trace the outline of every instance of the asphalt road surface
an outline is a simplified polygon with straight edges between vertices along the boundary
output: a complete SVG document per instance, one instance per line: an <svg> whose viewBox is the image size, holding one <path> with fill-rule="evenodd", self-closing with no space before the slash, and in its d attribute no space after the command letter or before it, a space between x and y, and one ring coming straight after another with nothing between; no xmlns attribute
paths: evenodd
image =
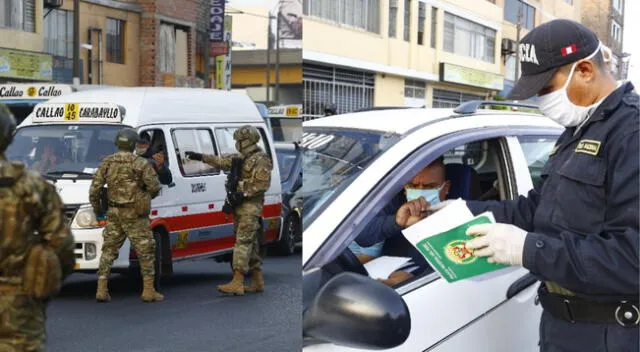
<svg viewBox="0 0 640 352"><path fill-rule="evenodd" d="M174 276L163 281L161 291L165 296L165 300L157 303L144 303L140 301L141 282L114 273L110 282L111 303L99 303L95 301L96 276L91 274L75 274L68 278L61 292L47 308L47 352L170 352L187 351L191 352L220 351L300 351L302 343L301 330L301 257L298 253L288 257L267 257L263 267L266 285L264 293L241 296L226 296L216 291L216 286L231 279L229 264L206 260L174 263Z"/></svg>

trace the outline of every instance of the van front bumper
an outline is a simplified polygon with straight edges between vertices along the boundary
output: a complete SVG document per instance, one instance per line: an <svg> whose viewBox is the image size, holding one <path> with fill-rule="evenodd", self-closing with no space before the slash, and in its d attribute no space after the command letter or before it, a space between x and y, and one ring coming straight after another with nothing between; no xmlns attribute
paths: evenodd
<svg viewBox="0 0 640 352"><path fill-rule="evenodd" d="M102 253L103 239L102 233L104 228L93 228L91 229L73 229L72 231L75 241L75 247L74 251L76 263L74 270L86 272L92 272L97 271ZM122 269L129 268L130 263L129 258L129 241L125 240L124 244L119 250L117 259L114 262L112 268L117 269Z"/></svg>

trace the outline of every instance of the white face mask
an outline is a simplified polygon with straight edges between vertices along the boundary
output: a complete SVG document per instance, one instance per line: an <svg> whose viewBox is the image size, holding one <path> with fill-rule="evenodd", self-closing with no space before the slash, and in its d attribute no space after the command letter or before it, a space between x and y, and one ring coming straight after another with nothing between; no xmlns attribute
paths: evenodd
<svg viewBox="0 0 640 352"><path fill-rule="evenodd" d="M590 106L582 106L576 105L570 101L567 92L567 88L572 79L577 62L573 66L565 84L562 88L550 93L540 96L539 108L542 113L549 118L559 124L565 127L574 127L579 125L588 118L590 112L600 104L602 100ZM595 52L585 59L591 59L600 51L600 47Z"/></svg>

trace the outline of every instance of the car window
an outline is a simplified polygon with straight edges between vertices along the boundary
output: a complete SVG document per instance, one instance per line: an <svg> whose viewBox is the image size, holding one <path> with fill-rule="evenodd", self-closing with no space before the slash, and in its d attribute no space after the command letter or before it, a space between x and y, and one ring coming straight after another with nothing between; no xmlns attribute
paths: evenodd
<svg viewBox="0 0 640 352"><path fill-rule="evenodd" d="M180 168L182 175L188 177L203 176L217 174L219 170L203 162L194 160L186 159L184 155L185 151L190 151L205 154L214 155L218 155L211 131L205 128L193 129L186 128L184 129L176 129L172 131L172 135Z"/></svg>
<svg viewBox="0 0 640 352"><path fill-rule="evenodd" d="M145 132L149 134L151 141L150 146L149 144L149 149L152 153L144 153L150 157L157 153L164 153L165 157L165 163L169 166L169 159L165 156L167 156L167 146L163 131L160 129L149 129L145 130L141 130L140 133Z"/></svg>
<svg viewBox="0 0 640 352"><path fill-rule="evenodd" d="M549 157L549 155L553 149L558 138L558 136L519 136L518 138L527 162L533 185L537 185L541 179L540 174Z"/></svg>
<svg viewBox="0 0 640 352"><path fill-rule="evenodd" d="M216 128L215 131L216 136L220 149L221 155L239 153L235 146L235 141L233 137L234 132L239 128L237 127L227 127L225 128ZM271 152L268 146L265 142L267 140L266 134L262 128L258 128L261 135L260 141L258 142L258 146L268 155L271 157Z"/></svg>
<svg viewBox="0 0 640 352"><path fill-rule="evenodd" d="M413 264L402 270L412 274L405 276L405 280L398 283L393 287L399 288L426 277L434 271L413 245L407 241L395 223L395 215L399 207L407 201L404 188L412 182L414 177L429 165L430 170L425 173L429 175L434 175L432 167L443 167L445 181L449 181L450 185L448 191L441 194L442 200L460 198L467 200L503 200L511 198L516 190L508 190L506 179L514 177L508 173L503 151L503 138L493 138L470 142L460 145L453 145L441 155L435 156L430 152L419 158L425 161L414 170L406 166L404 161L395 168L403 176L389 175L379 183L390 185L394 191L388 194L374 191L370 194L377 194L382 199L363 200L358 207L366 207L368 203L381 204L381 210L375 212L362 209L353 213L367 213L360 226L356 229L357 233L352 233L344 246L358 250L357 246L353 246L355 239L372 236L370 242L375 238L386 238L377 256L411 257ZM444 165L437 163L440 156ZM416 284L422 285L426 284L426 280ZM307 177L307 168L303 177ZM324 260L331 260L328 255ZM439 179L433 183L443 182ZM303 182L305 189L308 184ZM346 249L342 247L339 251Z"/></svg>
<svg viewBox="0 0 640 352"><path fill-rule="evenodd" d="M301 145L303 152L302 160L303 166L303 189L302 193L304 213L303 218L303 225L306 229L327 205L336 197L375 159L398 140L398 136L383 133L360 130L347 130L326 128L305 128Z"/></svg>
<svg viewBox="0 0 640 352"><path fill-rule="evenodd" d="M278 149L276 146L276 152L280 174L282 182L286 182L291 176L296 159L296 151L292 150L284 149Z"/></svg>

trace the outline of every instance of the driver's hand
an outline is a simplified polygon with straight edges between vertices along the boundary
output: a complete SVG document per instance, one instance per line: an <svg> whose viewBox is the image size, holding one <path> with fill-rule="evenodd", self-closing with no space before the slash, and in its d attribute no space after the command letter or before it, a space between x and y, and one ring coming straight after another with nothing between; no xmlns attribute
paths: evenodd
<svg viewBox="0 0 640 352"><path fill-rule="evenodd" d="M398 226L405 228L411 226L419 221L423 219L427 216L426 210L429 208L429 204L424 197L420 197L420 198L410 201L402 205L398 210L396 214L396 222Z"/></svg>
<svg viewBox="0 0 640 352"><path fill-rule="evenodd" d="M160 168L162 167L165 161L165 158L163 153L160 152L155 154L152 157L156 163L159 169Z"/></svg>

